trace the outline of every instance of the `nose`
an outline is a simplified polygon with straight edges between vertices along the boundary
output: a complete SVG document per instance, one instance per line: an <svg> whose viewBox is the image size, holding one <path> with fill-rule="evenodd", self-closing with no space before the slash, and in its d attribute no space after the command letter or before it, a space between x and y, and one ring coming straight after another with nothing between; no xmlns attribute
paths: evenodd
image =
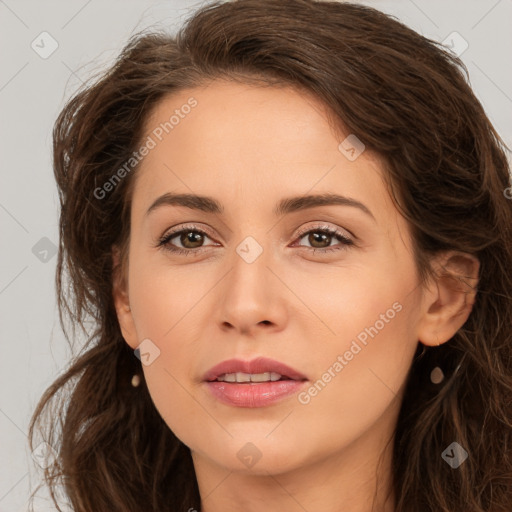
<svg viewBox="0 0 512 512"><path fill-rule="evenodd" d="M221 329L225 331L235 331L239 334L254 336L260 331L267 333L283 329L286 321L285 292L284 286L276 276L276 272L272 268L272 256L269 251L263 250L260 254L254 253L257 247L241 244L237 251L235 251L231 260L232 265L222 284L220 291L220 306L217 310ZM249 250L244 253L244 248Z"/></svg>

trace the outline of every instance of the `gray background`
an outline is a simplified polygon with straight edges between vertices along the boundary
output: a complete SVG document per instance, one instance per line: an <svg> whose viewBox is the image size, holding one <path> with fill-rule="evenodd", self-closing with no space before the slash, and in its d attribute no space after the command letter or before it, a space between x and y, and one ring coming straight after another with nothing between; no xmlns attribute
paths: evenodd
<svg viewBox="0 0 512 512"><path fill-rule="evenodd" d="M131 34L152 25L174 31L195 8L205 2L177 1L128 1L70 0L66 1L0 0L0 107L1 111L0 140L0 224L3 249L0 254L0 330L2 353L0 363L0 512L27 511L27 498L40 480L41 471L33 460L26 440L29 418L42 392L64 369L71 354L59 326L54 290L55 256L53 250L58 241L58 198L51 167L51 128L59 112L81 81L110 64ZM512 74L510 65L512 0L373 0L362 1L394 16L427 37L443 42L455 30L470 44L461 56L468 68L472 86L499 134L512 148ZM39 34L46 30L58 44L58 48L48 58L43 58L31 47L32 41L42 52L51 50L51 40ZM55 510L42 490L34 503L37 511Z"/></svg>

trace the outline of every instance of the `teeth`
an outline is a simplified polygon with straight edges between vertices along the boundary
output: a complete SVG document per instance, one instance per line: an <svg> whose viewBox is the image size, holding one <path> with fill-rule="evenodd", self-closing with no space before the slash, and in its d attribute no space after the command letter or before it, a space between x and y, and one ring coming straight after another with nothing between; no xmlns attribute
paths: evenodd
<svg viewBox="0 0 512 512"><path fill-rule="evenodd" d="M217 381L234 382L242 383L249 382L259 382L276 381L280 379L281 375L275 372L268 372L257 374L249 374L241 372L231 373L220 375L217 379Z"/></svg>

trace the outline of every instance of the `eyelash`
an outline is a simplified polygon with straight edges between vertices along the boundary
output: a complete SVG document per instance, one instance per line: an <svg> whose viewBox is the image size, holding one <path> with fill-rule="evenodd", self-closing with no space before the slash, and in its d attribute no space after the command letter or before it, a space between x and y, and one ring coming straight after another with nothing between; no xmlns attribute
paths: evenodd
<svg viewBox="0 0 512 512"><path fill-rule="evenodd" d="M158 240L157 247L175 254L184 255L197 254L207 249L204 247L193 249L184 249L172 246L169 242L173 238L183 233L196 232L209 237L208 233L192 225L190 226L186 226L181 229L164 235ZM341 232L327 226L318 226L316 227L303 230L297 235L297 239L299 240L309 233L316 232L327 234L334 237L340 241L342 245L337 247L317 248L305 247L314 253L318 251L324 253L342 250L347 250L348 246L353 246L355 243Z"/></svg>

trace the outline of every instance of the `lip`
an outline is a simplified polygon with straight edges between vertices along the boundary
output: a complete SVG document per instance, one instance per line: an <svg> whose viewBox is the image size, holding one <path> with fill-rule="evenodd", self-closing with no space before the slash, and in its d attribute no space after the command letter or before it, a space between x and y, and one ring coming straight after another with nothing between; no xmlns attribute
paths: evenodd
<svg viewBox="0 0 512 512"><path fill-rule="evenodd" d="M306 386L308 381L302 380L285 380L280 381L257 383L232 383L217 381L205 382L204 384L212 395L221 402L231 406L252 408L268 406L291 395L296 393L302 388Z"/></svg>
<svg viewBox="0 0 512 512"><path fill-rule="evenodd" d="M215 381L220 375L228 373L234 373L241 372L251 374L255 374L269 372L276 372L292 380L297 381L307 380L307 377L298 371L285 364L275 360L263 357L259 357L250 361L246 361L238 359L232 359L221 362L208 370L204 375L203 380L208 382Z"/></svg>
<svg viewBox="0 0 512 512"><path fill-rule="evenodd" d="M235 359L226 360L208 370L204 376L205 384L212 395L222 403L233 406L251 408L268 406L295 393L305 386L308 380L306 376L285 364L268 358L259 357L250 361ZM283 380L258 383L232 383L214 380L219 376L226 373L235 373L237 372L248 373L252 374L270 372L276 372L286 377L290 380Z"/></svg>

